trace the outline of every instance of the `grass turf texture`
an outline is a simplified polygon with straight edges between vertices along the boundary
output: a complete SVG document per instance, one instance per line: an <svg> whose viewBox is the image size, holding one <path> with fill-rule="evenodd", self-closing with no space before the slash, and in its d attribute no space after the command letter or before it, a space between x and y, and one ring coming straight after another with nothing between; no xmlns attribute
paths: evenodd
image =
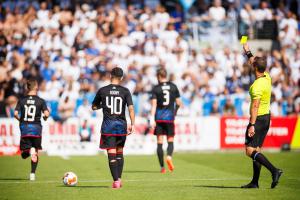
<svg viewBox="0 0 300 200"><path fill-rule="evenodd" d="M174 159L175 169L174 173L160 174L156 156L125 156L125 167L123 176L124 186L119 190L111 190L111 178L107 164L107 159L105 155L94 156L90 157L70 157L70 159L65 160L59 157L55 157L41 156L39 165L37 171L37 179L34 183L28 181L30 165L30 160L23 160L19 157L15 156L11 157L0 157L0 199L23 200L27 199L60 200L70 199L74 200L81 199L99 199L144 200L151 199L158 200L162 199L166 200L207 199L228 199L232 200L249 199L290 199L300 199L300 152L278 153L266 153L269 159L277 166L283 169L284 173L276 189L270 189L271 177L268 171L263 167L260 180L260 189L241 189L240 186L249 182L252 176L252 161L241 153L227 153L189 153L175 154ZM73 171L78 175L79 181L77 187L69 187L63 186L61 178L66 171Z"/></svg>

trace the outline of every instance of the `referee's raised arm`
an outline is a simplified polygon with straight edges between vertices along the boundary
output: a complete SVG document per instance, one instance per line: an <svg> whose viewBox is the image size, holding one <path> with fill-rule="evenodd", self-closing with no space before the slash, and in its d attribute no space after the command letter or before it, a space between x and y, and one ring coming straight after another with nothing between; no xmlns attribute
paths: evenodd
<svg viewBox="0 0 300 200"><path fill-rule="evenodd" d="M248 59L248 62L252 65L254 62L254 57L251 51L250 50L248 43L244 43L243 46L244 52Z"/></svg>

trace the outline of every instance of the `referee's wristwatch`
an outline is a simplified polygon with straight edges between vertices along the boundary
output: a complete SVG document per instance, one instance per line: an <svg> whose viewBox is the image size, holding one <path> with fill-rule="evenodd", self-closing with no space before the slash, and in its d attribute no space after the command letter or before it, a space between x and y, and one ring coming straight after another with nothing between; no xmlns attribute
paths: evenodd
<svg viewBox="0 0 300 200"><path fill-rule="evenodd" d="M251 126L255 126L255 122L254 124L250 123L249 124L250 128Z"/></svg>

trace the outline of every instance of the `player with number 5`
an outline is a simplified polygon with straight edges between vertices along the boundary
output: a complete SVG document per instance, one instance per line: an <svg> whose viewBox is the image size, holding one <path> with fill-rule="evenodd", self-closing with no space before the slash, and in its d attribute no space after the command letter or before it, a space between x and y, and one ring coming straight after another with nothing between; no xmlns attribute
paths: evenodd
<svg viewBox="0 0 300 200"><path fill-rule="evenodd" d="M21 134L20 145L21 155L23 159L25 159L31 156L31 171L29 179L34 182L35 178L35 172L37 167L38 161L38 150L42 149L41 143L42 137L42 132L41 117L43 113L43 119L46 121L50 114L45 101L41 98L37 96L38 86L38 82L34 79L29 79L26 84L27 91L27 95L19 100L15 109L14 116L20 123L19 125Z"/></svg>
<svg viewBox="0 0 300 200"><path fill-rule="evenodd" d="M101 128L101 132L100 149L107 149L110 170L114 181L113 182L112 188L118 189L122 186L121 179L123 168L124 163L123 150L126 140L126 136L134 132L135 117L132 99L130 92L128 89L120 85L123 77L123 70L118 67L112 69L111 74L111 84L108 85L99 89L93 101L92 106L92 110L103 109L103 120ZM129 131L127 133L127 123L125 115L126 106L128 106L130 121L131 119L131 123L129 127Z"/></svg>
<svg viewBox="0 0 300 200"><path fill-rule="evenodd" d="M174 142L175 129L174 120L178 110L182 103L181 103L179 91L176 85L171 82L167 80L167 71L161 67L157 72L158 85L154 86L151 96L151 103L152 107L151 111L150 122L152 128L155 128L154 133L157 137L157 154L159 162L161 169L161 173L165 173L166 171L164 167L164 157L163 159L164 154L162 146L163 146L163 136L166 135L168 144L167 151L167 157L166 161L168 165L169 170L172 172L174 169L174 165L172 160L172 156L174 147L173 141Z"/></svg>

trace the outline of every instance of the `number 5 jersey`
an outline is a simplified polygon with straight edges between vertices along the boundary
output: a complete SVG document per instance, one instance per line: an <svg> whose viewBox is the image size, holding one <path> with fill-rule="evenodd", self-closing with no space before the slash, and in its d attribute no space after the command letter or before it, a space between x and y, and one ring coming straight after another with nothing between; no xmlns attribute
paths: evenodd
<svg viewBox="0 0 300 200"><path fill-rule="evenodd" d="M101 128L101 134L104 135L118 136L127 135L127 123L125 114L126 106L133 105L132 98L129 90L123 86L111 84L110 85L100 88L97 93L94 99L92 104L98 107L103 109L103 120Z"/></svg>

